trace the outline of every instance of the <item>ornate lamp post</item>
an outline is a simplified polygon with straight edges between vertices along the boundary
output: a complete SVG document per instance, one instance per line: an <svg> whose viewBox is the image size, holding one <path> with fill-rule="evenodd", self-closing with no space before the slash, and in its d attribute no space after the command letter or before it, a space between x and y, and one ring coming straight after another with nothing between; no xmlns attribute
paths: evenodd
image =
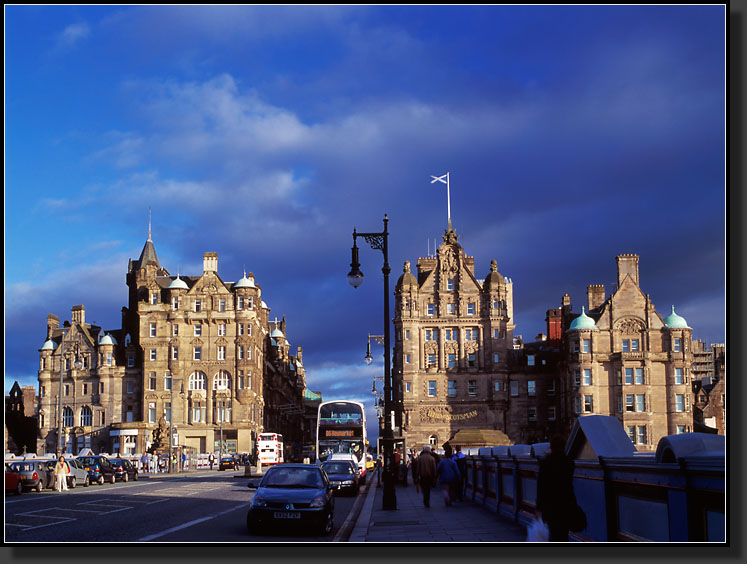
<svg viewBox="0 0 747 564"><path fill-rule="evenodd" d="M363 282L364 277L358 261L358 249L356 243L357 237L363 237L373 250L381 250L384 257L384 263L382 270L384 277L384 331L385 363L384 388L384 431L383 435L384 449L384 464L383 479L384 483L383 500L383 510L396 510L396 496L394 484L396 473L394 466L393 445L393 432L391 424L390 413L393 405L392 398L390 333L389 278L391 270L388 261L388 218L385 214L383 221L385 227L382 233L358 233L354 228L353 235L353 240L351 270L347 276L349 284L355 288L359 287Z"/></svg>

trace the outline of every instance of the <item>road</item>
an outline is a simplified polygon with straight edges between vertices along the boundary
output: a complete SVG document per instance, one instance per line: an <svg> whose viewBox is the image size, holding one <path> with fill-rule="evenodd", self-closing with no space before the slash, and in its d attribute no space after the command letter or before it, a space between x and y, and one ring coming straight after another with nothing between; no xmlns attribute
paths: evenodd
<svg viewBox="0 0 747 564"><path fill-rule="evenodd" d="M61 493L45 490L41 493L27 492L20 496L5 494L5 543L154 542L179 543L325 542L344 541L350 527L345 527L352 509L359 510L363 492L356 497L335 497L335 526L331 534L325 537L286 532L265 533L261 536L249 534L246 527L246 514L255 490L248 488L248 477L237 478L234 472L207 471L174 476L152 477L134 482L98 485L77 488Z"/></svg>

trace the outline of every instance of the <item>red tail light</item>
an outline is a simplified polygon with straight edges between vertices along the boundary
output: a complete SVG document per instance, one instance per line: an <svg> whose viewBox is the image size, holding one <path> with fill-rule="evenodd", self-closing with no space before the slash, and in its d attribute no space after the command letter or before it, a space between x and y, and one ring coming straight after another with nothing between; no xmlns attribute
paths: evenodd
<svg viewBox="0 0 747 564"><path fill-rule="evenodd" d="M38 475L37 472L34 472L32 476L32 479L38 479Z"/></svg>
<svg viewBox="0 0 747 564"><path fill-rule="evenodd" d="M116 471L118 472L122 472L123 471L122 467L118 467Z"/></svg>

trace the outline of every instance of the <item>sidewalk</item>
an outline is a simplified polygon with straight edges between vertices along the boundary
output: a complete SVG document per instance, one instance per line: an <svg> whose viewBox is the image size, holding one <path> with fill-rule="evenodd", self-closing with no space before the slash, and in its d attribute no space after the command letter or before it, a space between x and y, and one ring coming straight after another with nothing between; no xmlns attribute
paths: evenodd
<svg viewBox="0 0 747 564"><path fill-rule="evenodd" d="M382 510L383 488L372 483L366 494L366 498L353 530L346 542L369 542L392 543L423 542L433 543L444 542L476 543L485 542L524 542L526 538L525 528L471 501L454 502L451 507L446 507L440 487L432 490L430 508L424 507L422 496L410 481L407 486L396 485L396 496L397 510Z"/></svg>

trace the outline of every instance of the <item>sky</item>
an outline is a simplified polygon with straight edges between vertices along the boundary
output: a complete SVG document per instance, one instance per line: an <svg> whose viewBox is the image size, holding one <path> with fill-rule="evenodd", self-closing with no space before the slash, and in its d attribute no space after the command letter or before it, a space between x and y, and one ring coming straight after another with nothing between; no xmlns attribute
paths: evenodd
<svg viewBox="0 0 747 564"><path fill-rule="evenodd" d="M153 240L161 265L173 274L201 275L204 252L217 252L220 278L231 282L252 271L273 319L286 317L288 342L302 348L308 388L328 399L355 399L367 403L370 429L374 428L372 377L383 374L383 347L373 343L374 364L363 363L368 334L383 334L383 254L359 241L364 284L356 290L347 285L353 231L380 232L388 215L392 292L405 262L429 255L447 227L446 187L430 180L449 171L451 220L466 254L474 257L476 278L486 277L493 259L514 284L515 334L529 341L545 331L545 312L570 293L575 312L585 305L587 284L604 284L608 295L615 288L617 254L634 252L640 256L640 286L664 317L673 306L707 344L726 341L725 108L725 7L716 5L526 6L5 6L5 387L37 384L38 361L49 312L69 321L72 305L85 304L87 320L110 330L121 328L121 308L127 305L127 260L138 258L147 238L150 209Z"/></svg>

